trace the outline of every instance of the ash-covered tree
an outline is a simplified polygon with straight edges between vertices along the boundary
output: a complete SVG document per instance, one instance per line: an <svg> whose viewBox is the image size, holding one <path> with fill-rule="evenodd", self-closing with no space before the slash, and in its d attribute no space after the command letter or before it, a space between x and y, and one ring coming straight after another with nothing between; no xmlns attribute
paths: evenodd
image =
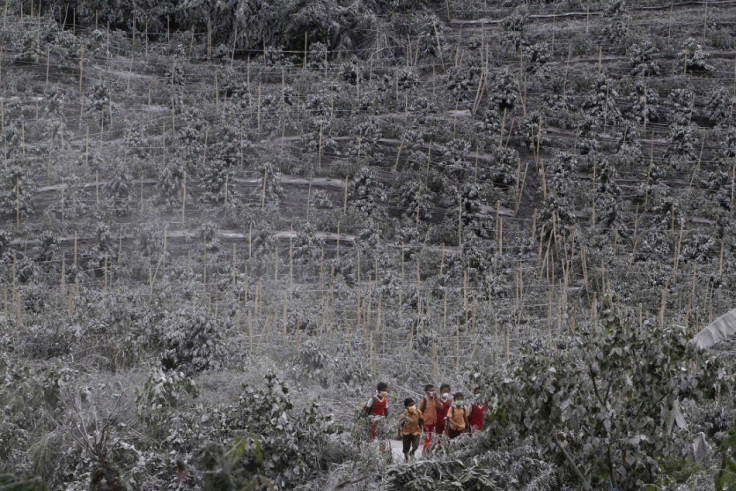
<svg viewBox="0 0 736 491"><path fill-rule="evenodd" d="M108 127L112 118L112 104L110 90L104 81L98 79L93 82L88 97L88 107L92 114L96 116L96 120L98 121L100 128Z"/></svg>
<svg viewBox="0 0 736 491"><path fill-rule="evenodd" d="M492 84L489 88L490 99L498 110L499 114L504 118L508 118L508 114L512 112L515 106L519 90L518 85L512 74L506 69L505 69L494 77Z"/></svg>
<svg viewBox="0 0 736 491"><path fill-rule="evenodd" d="M2 200L2 213L6 219L12 219L12 223L20 223L20 220L29 216L34 211L33 182L30 171L26 166L22 166L18 164L12 164L4 169L2 173L3 192L4 196Z"/></svg>
<svg viewBox="0 0 736 491"><path fill-rule="evenodd" d="M227 206L233 206L240 201L234 179L234 169L240 162L241 155L240 138L236 128L229 124L225 124L219 133L219 138L208 151L211 153L200 170L200 177L205 190L202 196L203 201L210 204L223 204Z"/></svg>
<svg viewBox="0 0 736 491"><path fill-rule="evenodd" d="M660 68L657 60L659 57L659 51L654 43L648 40L645 40L640 43L631 44L628 49L629 62L631 69L631 74L637 76L657 76L660 72Z"/></svg>
<svg viewBox="0 0 736 491"><path fill-rule="evenodd" d="M629 98L631 101L631 114L635 120L642 125L646 125L653 121L657 121L659 116L658 109L658 98L657 93L654 89L650 88L638 79L634 86L634 90L630 93Z"/></svg>
<svg viewBox="0 0 736 491"><path fill-rule="evenodd" d="M714 125L723 125L730 124L733 107L731 100L731 94L726 88L720 87L709 95L704 108L704 117Z"/></svg>
<svg viewBox="0 0 736 491"><path fill-rule="evenodd" d="M243 489L267 487L290 488L315 478L331 461L323 453L330 440L330 436L341 431L330 416L315 403L309 404L297 411L291 399L288 386L270 371L259 388L245 386L237 404L229 406L223 411L222 432L228 439L233 438L233 450L223 449L219 444L210 444L200 453L199 466L206 471L205 486L214 489ZM232 455L240 456L233 460Z"/></svg>
<svg viewBox="0 0 736 491"><path fill-rule="evenodd" d="M160 169L157 185L161 198L165 205L172 208L182 207L185 202L185 187L186 173L185 166L179 158L168 159L165 166Z"/></svg>
<svg viewBox="0 0 736 491"><path fill-rule="evenodd" d="M541 232L544 239L553 238L557 241L561 241L571 233L577 221L575 214L575 206L574 199L578 192L578 184L575 174L579 162L573 155L566 152L560 152L547 165L545 171L545 177L547 185L547 195L542 204L537 225Z"/></svg>
<svg viewBox="0 0 736 491"><path fill-rule="evenodd" d="M278 210L284 192L280 182L281 172L270 162L264 162L258 166L257 170L259 177L258 198L262 209L269 212Z"/></svg>
<svg viewBox="0 0 736 491"><path fill-rule="evenodd" d="M607 158L604 157L597 160L596 171L596 176L594 196L594 203L596 214L596 225L609 233L613 232L616 224L622 224L621 190L616 181L617 173L615 168Z"/></svg>
<svg viewBox="0 0 736 491"><path fill-rule="evenodd" d="M458 183L462 183L472 174L474 166L469 158L470 150L470 142L464 139L458 139L450 140L441 150L442 159L437 163L437 169L445 176L453 182Z"/></svg>
<svg viewBox="0 0 736 491"><path fill-rule="evenodd" d="M528 6L525 4L518 7L508 16L501 20L501 24L504 32L503 43L507 49L512 49L517 53L524 44L526 40L526 28L529 21L529 13Z"/></svg>
<svg viewBox="0 0 736 491"><path fill-rule="evenodd" d="M691 89L674 89L670 94L672 108L670 118L670 125L669 144L665 153L671 167L676 172L686 172L694 162L697 157L695 146L696 142L693 133L693 119L695 103L695 95Z"/></svg>
<svg viewBox="0 0 736 491"><path fill-rule="evenodd" d="M323 253L324 240L318 236L314 225L310 222L305 222L298 231L293 246L293 256L296 261L302 264L318 264Z"/></svg>
<svg viewBox="0 0 736 491"><path fill-rule="evenodd" d="M497 400L497 406L490 416L492 431L497 441L504 441L503 435L513 438L531 438L537 448L560 465L566 467L584 489L608 488L637 489L652 483L665 483L663 473L666 462L687 462L682 453L693 437L688 430L688 411L695 402L717 396L724 385L726 375L713 355L693 346L684 328L646 324L640 328L634 314L621 317L614 311L613 304L606 297L600 318L595 324L581 331L579 339L568 349L556 353L543 349L525 354L515 364L509 377L489 377L488 382Z"/></svg>
<svg viewBox="0 0 736 491"><path fill-rule="evenodd" d="M205 370L219 368L226 350L222 342L223 333L227 327L220 318L216 318L210 315L202 308L192 304L187 304L168 315L161 328L161 339L163 351L161 355L161 366L166 371L177 371L192 375Z"/></svg>
<svg viewBox="0 0 736 491"><path fill-rule="evenodd" d="M624 0L610 0L603 13L603 23L602 34L603 40L607 45L625 49L630 43L630 30L629 25L631 18L627 11Z"/></svg>
<svg viewBox="0 0 736 491"><path fill-rule="evenodd" d="M104 186L104 195L105 199L104 203L111 213L121 216L125 216L131 211L133 196L133 179L126 164L116 160L111 165L109 177Z"/></svg>
<svg viewBox="0 0 736 491"><path fill-rule="evenodd" d="M413 221L416 224L430 220L433 215L433 211L432 194L425 188L424 183L420 180L408 180L401 185L397 193L399 200L399 206L402 217L409 221Z"/></svg>
<svg viewBox="0 0 736 491"><path fill-rule="evenodd" d="M583 104L583 109L588 117L592 118L597 126L604 128L608 125L617 125L621 120L621 113L616 100L618 93L614 87L613 82L606 74L602 73L596 78L592 93Z"/></svg>
<svg viewBox="0 0 736 491"><path fill-rule="evenodd" d="M679 63L675 69L676 73L695 74L712 74L716 68L707 61L709 56L703 49L701 45L693 38L688 38L683 44L679 54Z"/></svg>
<svg viewBox="0 0 736 491"><path fill-rule="evenodd" d="M379 217L385 215L385 208L386 194L384 189L384 185L377 177L374 171L367 167L363 167L354 176L349 185L349 202L350 208L358 213L362 216L368 218Z"/></svg>

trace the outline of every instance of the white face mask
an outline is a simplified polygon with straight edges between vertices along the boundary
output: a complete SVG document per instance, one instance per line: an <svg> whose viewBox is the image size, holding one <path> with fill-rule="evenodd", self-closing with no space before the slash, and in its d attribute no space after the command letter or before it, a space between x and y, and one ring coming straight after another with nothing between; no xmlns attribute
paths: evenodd
<svg viewBox="0 0 736 491"><path fill-rule="evenodd" d="M406 408L410 411L413 412L416 410L416 406L414 405L413 405Z"/></svg>
<svg viewBox="0 0 736 491"><path fill-rule="evenodd" d="M443 393L442 396L443 399L446 400L450 398L450 397L449 393Z"/></svg>
<svg viewBox="0 0 736 491"><path fill-rule="evenodd" d="M433 398L435 397L435 392L433 391L431 391L427 393L428 395L428 397Z"/></svg>

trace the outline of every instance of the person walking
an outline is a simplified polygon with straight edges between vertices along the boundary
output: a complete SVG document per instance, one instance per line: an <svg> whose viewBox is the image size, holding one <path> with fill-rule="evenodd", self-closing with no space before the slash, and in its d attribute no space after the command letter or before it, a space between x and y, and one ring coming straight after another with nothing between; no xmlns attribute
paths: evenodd
<svg viewBox="0 0 736 491"><path fill-rule="evenodd" d="M482 387L477 387L474 391L474 400L471 402L469 410L469 418L470 428L473 433L482 431L486 411L488 407L487 401L484 400L484 395Z"/></svg>
<svg viewBox="0 0 736 491"><path fill-rule="evenodd" d="M365 404L364 409L367 415L371 417L371 420L369 434L369 441L371 442L375 440L377 433L377 429L379 418L388 418L388 401L387 397L388 385L383 382L377 384L376 394L373 395L369 401Z"/></svg>
<svg viewBox="0 0 736 491"><path fill-rule="evenodd" d="M445 383L440 386L440 405L437 409L437 420L435 428L435 433L438 435L442 435L446 433L446 422L448 410L452 404L451 386Z"/></svg>
<svg viewBox="0 0 736 491"><path fill-rule="evenodd" d="M422 413L417 407L413 398L406 398L404 402L405 411L401 415L399 420L403 446L403 452L406 462L413 458L418 447L423 424L422 421Z"/></svg>
<svg viewBox="0 0 736 491"><path fill-rule="evenodd" d="M436 394L435 386L432 384L428 384L424 386L425 395L421 400L419 404L419 409L422 415L422 418L425 431L425 437L422 451L425 453L429 452L432 438L432 433L435 429L438 422L438 415L441 404Z"/></svg>
<svg viewBox="0 0 736 491"><path fill-rule="evenodd" d="M464 395L461 391L454 394L453 403L448 412L448 435L450 439L454 439L463 433L468 431L469 427L468 414L468 409L465 405L464 399Z"/></svg>

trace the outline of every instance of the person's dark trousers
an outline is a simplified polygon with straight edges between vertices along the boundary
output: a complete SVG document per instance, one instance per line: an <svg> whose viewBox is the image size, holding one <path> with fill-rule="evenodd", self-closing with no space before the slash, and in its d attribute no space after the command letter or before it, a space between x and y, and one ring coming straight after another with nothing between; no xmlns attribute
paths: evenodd
<svg viewBox="0 0 736 491"><path fill-rule="evenodd" d="M449 428L448 431L448 435L450 439L451 439L455 438L459 436L463 433L465 433L465 430L454 430L451 428Z"/></svg>
<svg viewBox="0 0 736 491"><path fill-rule="evenodd" d="M419 445L420 435L402 435L403 448L403 452L406 460L409 460L410 457L413 457Z"/></svg>

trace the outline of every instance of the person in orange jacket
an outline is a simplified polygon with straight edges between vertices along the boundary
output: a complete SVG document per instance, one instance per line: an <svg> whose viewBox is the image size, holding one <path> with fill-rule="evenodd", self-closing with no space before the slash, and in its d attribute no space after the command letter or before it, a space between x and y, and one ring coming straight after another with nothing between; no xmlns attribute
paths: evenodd
<svg viewBox="0 0 736 491"><path fill-rule="evenodd" d="M403 452L406 462L413 458L419 445L419 441L423 426L422 419L422 413L417 407L413 398L407 398L404 402L405 410L400 417L400 431L402 438L403 448Z"/></svg>
<svg viewBox="0 0 736 491"><path fill-rule="evenodd" d="M469 430L468 409L465 405L464 398L464 394L461 392L456 392L454 396L453 404L448 411L448 415L447 419L448 425L448 435L450 439L454 439Z"/></svg>
<svg viewBox="0 0 736 491"><path fill-rule="evenodd" d="M419 404L419 409L422 414L423 423L425 430L425 436L422 453L428 452L430 447L433 432L438 422L439 411L441 404L436 394L435 387L433 384L428 384L424 386L425 395L421 400Z"/></svg>

